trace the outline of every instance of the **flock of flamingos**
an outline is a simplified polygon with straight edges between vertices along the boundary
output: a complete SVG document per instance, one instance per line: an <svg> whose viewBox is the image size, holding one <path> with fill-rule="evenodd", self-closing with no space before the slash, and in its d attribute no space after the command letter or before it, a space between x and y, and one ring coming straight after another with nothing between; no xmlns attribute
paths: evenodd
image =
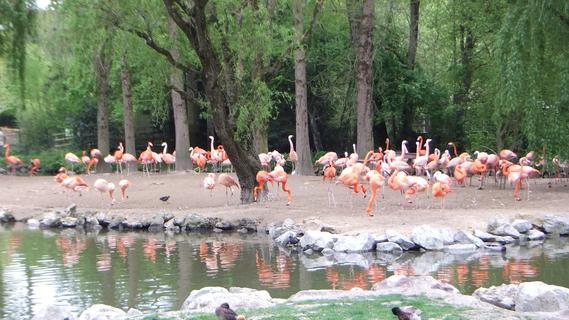
<svg viewBox="0 0 569 320"><path fill-rule="evenodd" d="M361 161L353 144L354 152L339 158L335 152L328 152L315 161L315 165L322 166L323 180L328 180L352 189L354 193L363 193L365 199L367 195L366 184L371 192L366 211L368 215L373 216L373 209L379 189L383 195L386 182L390 189L400 192L406 201L411 203L414 195L419 192L431 192L434 197L441 198L441 208L444 208L444 197L452 191L453 177L456 185L464 186L466 177L479 176L479 188L483 189L485 178L492 174L496 183L505 188L506 180L514 185L514 200L521 200L520 191L525 180L527 188L527 196L529 200L529 177L540 172L532 166L543 166L543 159L535 164L533 151L521 157L510 150L505 149L496 154L476 151L472 156L465 152L458 154L456 145L450 141L443 154L437 147L431 152L431 139L424 140L420 135L415 142L417 152L413 155L408 152L408 141L404 140L401 144L401 150L398 154L390 148L390 140L386 139L385 149L370 150ZM176 155L168 153L168 143L162 143L163 153L157 153L152 150L153 144L149 141L146 149L137 157L125 152L121 142L115 152L104 157L98 149L92 149L88 157L85 150L80 157L72 153L65 154L65 160L71 164L72 170L75 165L84 167L86 174L90 174L97 166L100 159L109 164L116 165L117 173L122 175L124 164L129 175L129 164L143 164L143 175L150 176L151 168L155 172L162 163L168 166L168 172L176 160ZM240 188L239 183L234 177L222 171L227 167L231 171L231 162L222 145L214 146L214 137L210 136L210 151L195 146L189 149L191 159L199 172L203 172L209 167L212 172L207 174L203 181L203 187L212 192L217 183L226 187L226 197L229 190L233 196L233 187ZM280 184L284 192L288 193L287 206L292 202L292 191L286 187L288 173L283 169L286 162L291 161L293 175L297 159L292 140L293 136L289 135L290 150L287 158L277 151L258 154L262 169L256 175L257 184L254 189L253 194L255 201L267 182ZM66 168L62 167L54 180L64 187L79 192L88 188L87 183L78 175L70 176ZM99 192L109 194L112 202L116 185L103 179L97 179L93 186ZM23 161L10 154L10 145L5 145L5 160L15 174L15 168L23 165ZM558 178L567 171L567 162L562 162L556 156L552 161ZM118 184L124 201L126 189L132 184L129 180L123 179ZM40 159L32 159L29 172L32 176L40 165ZM336 205L333 193L328 187L328 196L329 206ZM215 172L220 172L216 179Z"/></svg>

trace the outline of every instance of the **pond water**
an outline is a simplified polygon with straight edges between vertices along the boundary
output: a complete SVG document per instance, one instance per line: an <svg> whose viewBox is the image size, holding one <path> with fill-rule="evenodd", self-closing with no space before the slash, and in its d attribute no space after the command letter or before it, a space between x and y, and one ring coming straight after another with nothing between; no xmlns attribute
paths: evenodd
<svg viewBox="0 0 569 320"><path fill-rule="evenodd" d="M248 287L268 290L273 297L286 298L299 290L312 289L349 289L353 287L369 288L375 283L393 274L428 274L454 285L463 293L470 294L478 287L534 280L569 287L569 278L565 275L569 267L569 247L567 239L549 239L543 243L511 247L505 253L491 252L478 252L467 255L452 255L440 252L408 253L396 256L376 253L356 254L337 254L333 257L307 256L286 251L272 245L267 236L261 235L184 233L173 235L138 232L111 232L87 233L82 230L28 230L24 224L0 229L0 317L4 319L29 319L40 306L45 303L70 304L78 313L93 304L102 303L125 309L132 307L145 312L178 310L191 290L207 286Z"/></svg>

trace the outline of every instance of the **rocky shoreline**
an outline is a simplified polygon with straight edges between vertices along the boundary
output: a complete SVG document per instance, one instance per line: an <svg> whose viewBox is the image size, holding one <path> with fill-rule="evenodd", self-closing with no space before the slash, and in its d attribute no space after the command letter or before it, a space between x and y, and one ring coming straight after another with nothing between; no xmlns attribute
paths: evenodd
<svg viewBox="0 0 569 320"><path fill-rule="evenodd" d="M65 306L46 305L41 308L31 320L64 319L72 320L107 319L146 319L150 316L154 318L187 319L200 315L212 315L216 307L225 302L238 312L247 315L249 319L274 319L277 308L285 306L304 314L307 303L316 303L311 308L341 302L345 307L349 307L351 301L365 300L374 303L378 299L387 298L388 304L384 302L386 310L391 305L401 304L405 297L424 297L429 304L445 306L449 309L447 316L458 316L462 319L565 319L569 317L569 289L545 284L541 282L530 282L514 285L478 289L472 296L462 294L453 286L439 281L429 276L412 276L394 275L374 285L370 291L357 288L350 290L307 290L298 292L287 299L275 299L266 291L247 288L237 288L207 287L197 290L193 290L184 302L180 310L158 314L145 315L134 308L127 311L105 305L93 305L76 316Z"/></svg>

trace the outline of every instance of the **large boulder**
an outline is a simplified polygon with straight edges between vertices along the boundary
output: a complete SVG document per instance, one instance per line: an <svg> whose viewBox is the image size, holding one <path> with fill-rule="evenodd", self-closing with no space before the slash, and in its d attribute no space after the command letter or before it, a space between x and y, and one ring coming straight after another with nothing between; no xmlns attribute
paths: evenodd
<svg viewBox="0 0 569 320"><path fill-rule="evenodd" d="M514 228L520 233L526 233L531 230L533 226L532 225L528 220L520 219L515 219L511 224L513 228Z"/></svg>
<svg viewBox="0 0 569 320"><path fill-rule="evenodd" d="M479 230L475 230L473 235L481 239L482 241L487 242L494 242L496 238L495 236L489 233Z"/></svg>
<svg viewBox="0 0 569 320"><path fill-rule="evenodd" d="M302 223L302 229L306 231L320 231L332 233L336 233L336 231L334 227L325 223L318 219L313 217L305 219L304 219Z"/></svg>
<svg viewBox="0 0 569 320"><path fill-rule="evenodd" d="M335 243L334 242L333 250L339 252L365 252L373 250L375 243L374 237L367 233L362 233L356 236L339 236Z"/></svg>
<svg viewBox="0 0 569 320"><path fill-rule="evenodd" d="M75 320L76 316L69 310L71 310L70 306L59 306L50 304L48 305L44 305L39 307L34 313L35 314L32 320Z"/></svg>
<svg viewBox="0 0 569 320"><path fill-rule="evenodd" d="M560 286L548 285L539 281L532 282L527 282L520 284L515 299L515 310L525 312L552 312L569 309L569 289Z"/></svg>
<svg viewBox="0 0 569 320"><path fill-rule="evenodd" d="M533 229L531 230L530 230L527 236L527 239L530 241L542 240L545 239L545 234L542 232L538 230Z"/></svg>
<svg viewBox="0 0 569 320"><path fill-rule="evenodd" d="M326 232L314 231L307 231L304 235L300 240L300 245L302 249L311 249L315 251L321 251L325 248L333 248L334 244L335 237L330 233Z"/></svg>
<svg viewBox="0 0 569 320"><path fill-rule="evenodd" d="M515 308L515 298L518 292L518 285L514 284L503 284L499 286L493 286L489 288L480 288L476 290L473 294L473 296L483 301L505 309L514 310Z"/></svg>
<svg viewBox="0 0 569 320"><path fill-rule="evenodd" d="M431 276L415 276L393 275L388 278L372 286L372 290L376 291L380 291L385 294L392 293L396 294L415 295L429 293L436 293L444 295L447 294L460 294L459 290L449 284L447 284L435 279Z"/></svg>
<svg viewBox="0 0 569 320"><path fill-rule="evenodd" d="M149 226L147 227L151 230L162 230L164 226L164 215L162 214L157 214L153 216L152 216L149 221Z"/></svg>
<svg viewBox="0 0 569 320"><path fill-rule="evenodd" d="M296 232L292 231L286 231L286 232L282 234L274 240L276 244L282 247L286 247L287 245L292 244L293 245L298 243L297 235Z"/></svg>
<svg viewBox="0 0 569 320"><path fill-rule="evenodd" d="M111 320L120 319L126 316L126 314L123 310L110 306L102 304L95 304L82 312L78 320Z"/></svg>
<svg viewBox="0 0 569 320"><path fill-rule="evenodd" d="M499 218L494 218L488 223L487 230L489 233L500 236L509 236L515 239L519 238L520 232L513 227L507 220Z"/></svg>
<svg viewBox="0 0 569 320"><path fill-rule="evenodd" d="M40 227L47 228L52 228L59 227L61 224L61 216L58 212L52 211L53 212L48 212L43 215L42 219L40 219Z"/></svg>
<svg viewBox="0 0 569 320"><path fill-rule="evenodd" d="M122 224L126 219L124 216L120 215L116 215L111 218L109 223L107 227L109 229L118 229L122 228Z"/></svg>
<svg viewBox="0 0 569 320"><path fill-rule="evenodd" d="M411 239L414 243L427 250L442 250L444 246L444 242L443 238L438 230L428 225L424 225L414 228L411 234Z"/></svg>
<svg viewBox="0 0 569 320"><path fill-rule="evenodd" d="M418 246L417 245L407 237L403 235L391 230L387 230L386 233L387 238L389 242L393 242L399 245L405 251L413 249Z"/></svg>
<svg viewBox="0 0 569 320"><path fill-rule="evenodd" d="M381 252L399 252L403 250L397 243L391 242L381 242L376 244L376 251Z"/></svg>
<svg viewBox="0 0 569 320"><path fill-rule="evenodd" d="M39 228L40 224L39 220L35 219L28 219L26 223L27 223L28 228L33 229L35 229Z"/></svg>
<svg viewBox="0 0 569 320"><path fill-rule="evenodd" d="M543 228L546 233L555 233L561 235L569 235L569 217L564 217L552 215L546 215L543 220Z"/></svg>
<svg viewBox="0 0 569 320"><path fill-rule="evenodd" d="M212 313L217 307L223 303L228 303L232 309L236 310L243 309L255 309L271 307L275 305L271 297L267 291L263 290L257 290L246 288L230 288L229 290L221 287L205 287L198 290L193 290L183 303L181 311Z"/></svg>
<svg viewBox="0 0 569 320"><path fill-rule="evenodd" d="M182 223L182 229L185 229L191 231L202 231L209 230L213 229L213 226L210 220L204 217L194 213L190 213L192 214L187 214Z"/></svg>
<svg viewBox="0 0 569 320"><path fill-rule="evenodd" d="M477 247L483 247L485 242L481 239L475 236L471 233L467 231L461 230L459 230L459 231L455 233L454 238L455 241L462 244L473 244Z"/></svg>
<svg viewBox="0 0 569 320"><path fill-rule="evenodd" d="M65 217L60 220L62 228L73 228L77 226L77 221L78 219L74 217L68 216L69 217Z"/></svg>
<svg viewBox="0 0 569 320"><path fill-rule="evenodd" d="M0 209L0 223L8 223L15 222L15 218L11 212L7 209Z"/></svg>

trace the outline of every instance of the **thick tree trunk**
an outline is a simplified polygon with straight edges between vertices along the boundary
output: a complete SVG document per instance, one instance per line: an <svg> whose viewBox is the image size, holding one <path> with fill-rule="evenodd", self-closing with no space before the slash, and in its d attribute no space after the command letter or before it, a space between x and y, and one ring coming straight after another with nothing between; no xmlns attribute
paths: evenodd
<svg viewBox="0 0 569 320"><path fill-rule="evenodd" d="M172 88L171 92L171 96L175 129L175 143L176 157L175 170L179 171L192 170L192 163L189 152L190 142L189 135L188 114L185 102L180 93L184 91L184 86L183 71L175 67L171 67L170 83ZM176 39L176 24L169 18L169 31L171 39ZM178 62L180 54L175 44L170 52L173 58Z"/></svg>
<svg viewBox="0 0 569 320"><path fill-rule="evenodd" d="M206 0L196 0L191 10L180 10L180 0L163 0L168 13L184 33L195 50L201 63L205 79L204 89L206 97L211 105L213 122L217 135L223 144L236 171L241 187L241 199L243 203L253 202L252 191L255 185L255 175L260 168L260 164L254 152L250 141L237 142L234 136L236 129L231 111L234 106L229 100L236 91L231 79L223 83L224 79L219 76L223 74L222 67L222 62L214 48L208 32L205 12Z"/></svg>
<svg viewBox="0 0 569 320"><path fill-rule="evenodd" d="M266 153L269 151L268 148L268 134L267 125L265 124L258 124L257 123L258 127L254 129L253 139L254 149L256 154L262 153Z"/></svg>
<svg viewBox="0 0 569 320"><path fill-rule="evenodd" d="M128 66L125 53L123 53L120 60L121 68L121 83L122 87L123 109L124 136L125 142L125 148L126 152L136 156L135 143L135 136L134 117L132 99L132 94L130 88L130 80ZM137 163L129 163L129 171L136 172Z"/></svg>
<svg viewBox="0 0 569 320"><path fill-rule="evenodd" d="M373 62L373 44L374 14L374 0L363 0L362 11L357 38L356 57L356 86L357 92L356 96L357 110L357 150L360 155L365 155L368 151L373 149L373 119L372 98L373 72L372 68Z"/></svg>
<svg viewBox="0 0 569 320"><path fill-rule="evenodd" d="M410 0L410 21L408 53L407 62L409 69L414 69L416 59L416 55L418 42L418 32L419 12L420 0Z"/></svg>
<svg viewBox="0 0 569 320"><path fill-rule="evenodd" d="M318 113L316 111L312 111L311 113L309 110L308 114L310 126L310 131L312 134L313 142L315 151L316 150L325 150L323 145L319 127L318 124L316 113Z"/></svg>
<svg viewBox="0 0 569 320"><path fill-rule="evenodd" d="M109 39L106 39L97 50L95 54L94 61L96 84L97 110L97 146L104 156L110 153L109 118L108 102L109 96L109 73L111 66L111 59L107 52L109 43ZM99 171L104 172L111 172L111 167L102 161L99 165Z"/></svg>
<svg viewBox="0 0 569 320"><path fill-rule="evenodd" d="M297 45L295 52L295 90L296 112L296 150L298 159L297 162L296 173L300 175L313 175L314 173L312 162L312 158L309 145L309 137L307 101L306 66L304 49L301 43L304 31L304 27L303 0L294 0L293 5L293 9L295 36L295 41Z"/></svg>
<svg viewBox="0 0 569 320"><path fill-rule="evenodd" d="M189 97L186 101L188 112L188 118L189 130L190 142L197 146L198 142L205 138L202 134L200 128L200 107L194 93L198 91L196 83L197 79L197 74L193 72L187 72L185 79L186 88L185 92Z"/></svg>

